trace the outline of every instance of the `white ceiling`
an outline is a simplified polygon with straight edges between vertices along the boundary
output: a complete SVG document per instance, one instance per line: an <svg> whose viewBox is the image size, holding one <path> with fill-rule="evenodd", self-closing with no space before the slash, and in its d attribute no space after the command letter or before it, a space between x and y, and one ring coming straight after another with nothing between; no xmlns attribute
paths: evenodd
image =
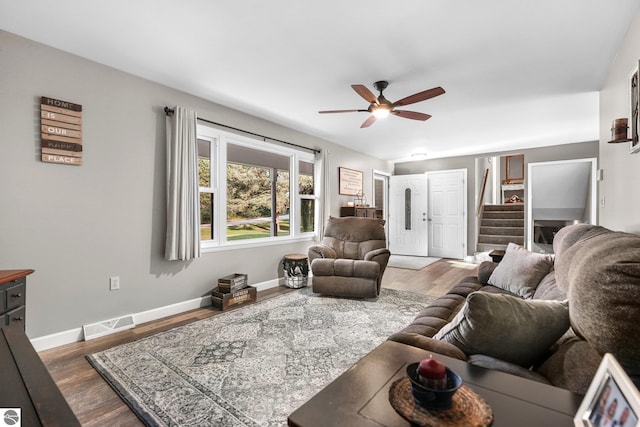
<svg viewBox="0 0 640 427"><path fill-rule="evenodd" d="M542 0L526 2L509 0L405 0L394 2L375 0L328 0L312 2L299 0L113 0L98 2L83 0L0 0L0 28L136 75L387 160L403 160L420 151L438 157L598 140L598 94L609 66L639 6L640 0ZM371 84L379 79L391 82L384 95L391 101L440 85L447 94L402 108L432 114L432 119L422 122L392 116L365 129L359 129L367 113L318 114L318 110L367 108L368 104L351 89L350 84L364 84L377 94Z"/></svg>

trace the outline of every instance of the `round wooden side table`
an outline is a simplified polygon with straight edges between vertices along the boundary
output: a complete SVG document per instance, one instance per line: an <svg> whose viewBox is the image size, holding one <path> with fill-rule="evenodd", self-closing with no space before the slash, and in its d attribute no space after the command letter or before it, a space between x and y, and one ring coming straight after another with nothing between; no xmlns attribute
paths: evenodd
<svg viewBox="0 0 640 427"><path fill-rule="evenodd" d="M283 263L285 278L285 286L292 288L301 288L307 286L307 280L309 271L308 258L305 254L289 254L284 256Z"/></svg>

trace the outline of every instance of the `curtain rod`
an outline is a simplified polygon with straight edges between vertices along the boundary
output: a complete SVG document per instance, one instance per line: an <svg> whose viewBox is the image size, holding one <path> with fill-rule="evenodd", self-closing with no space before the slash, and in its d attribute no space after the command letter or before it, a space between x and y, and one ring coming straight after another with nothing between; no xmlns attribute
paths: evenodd
<svg viewBox="0 0 640 427"><path fill-rule="evenodd" d="M312 148L306 147L293 143L273 138L252 132L230 126L212 121L199 117L196 119L204 122L229 129L259 137L263 139L263 141L269 140L274 141L281 143L310 151L314 153L319 153L322 151ZM166 115L172 115L174 112L174 110L170 108L165 106L164 111Z"/></svg>

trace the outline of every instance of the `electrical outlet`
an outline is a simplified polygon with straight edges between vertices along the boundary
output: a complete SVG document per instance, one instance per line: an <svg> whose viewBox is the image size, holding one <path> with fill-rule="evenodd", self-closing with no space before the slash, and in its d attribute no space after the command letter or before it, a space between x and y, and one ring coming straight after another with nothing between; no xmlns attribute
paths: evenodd
<svg viewBox="0 0 640 427"><path fill-rule="evenodd" d="M109 282L111 291L120 289L120 280L119 276L112 276L114 277L110 277Z"/></svg>
<svg viewBox="0 0 640 427"><path fill-rule="evenodd" d="M605 197L603 194L600 198L600 208L605 208Z"/></svg>

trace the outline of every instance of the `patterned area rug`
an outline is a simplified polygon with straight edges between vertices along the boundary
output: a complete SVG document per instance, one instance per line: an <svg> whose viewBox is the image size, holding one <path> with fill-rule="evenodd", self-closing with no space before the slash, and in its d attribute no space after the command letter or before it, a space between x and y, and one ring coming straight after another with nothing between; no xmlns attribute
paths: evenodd
<svg viewBox="0 0 640 427"><path fill-rule="evenodd" d="M384 288L379 298L357 300L325 297L313 294L309 287L292 292L88 356L89 361L146 424L152 426L284 426L288 415L393 333L406 326L425 305L432 301L432 297Z"/></svg>

